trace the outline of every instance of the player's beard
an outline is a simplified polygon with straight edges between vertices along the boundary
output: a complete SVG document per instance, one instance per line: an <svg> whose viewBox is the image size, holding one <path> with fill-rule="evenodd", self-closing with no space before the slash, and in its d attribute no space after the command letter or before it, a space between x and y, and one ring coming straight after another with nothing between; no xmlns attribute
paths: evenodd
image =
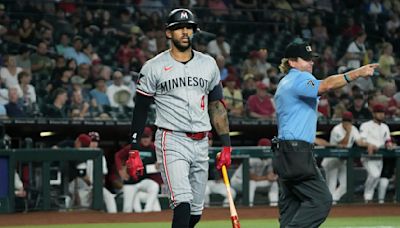
<svg viewBox="0 0 400 228"><path fill-rule="evenodd" d="M175 39L172 39L172 41L175 47L181 52L183 52L189 49L190 48L192 43L190 37L188 39L188 43L186 43L183 45L181 44L179 40Z"/></svg>

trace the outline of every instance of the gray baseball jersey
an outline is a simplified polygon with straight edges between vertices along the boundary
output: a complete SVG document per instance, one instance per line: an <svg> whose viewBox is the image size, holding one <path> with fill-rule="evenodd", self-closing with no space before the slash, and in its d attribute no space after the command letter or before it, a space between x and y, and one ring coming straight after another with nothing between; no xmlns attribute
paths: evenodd
<svg viewBox="0 0 400 228"><path fill-rule="evenodd" d="M168 50L148 61L141 70L136 91L142 95L154 97L156 108L156 120L155 125L159 127L156 133L155 142L157 159L161 166L161 172L164 183L168 186L172 209L183 202L191 203L191 215L198 215L202 213L204 203L205 191L208 175L208 141L207 137L197 140L188 137L186 133L205 132L211 130L210 119L208 113L208 95L220 82L220 73L215 61L212 57L193 50L193 58L186 63L177 62Z"/></svg>
<svg viewBox="0 0 400 228"><path fill-rule="evenodd" d="M141 70L137 88L137 92L147 96L154 96L156 107L156 120L155 125L161 128L184 132L202 132L211 130L211 126L208 113L208 94L220 81L220 75L219 70L214 59L209 56L193 50L194 56L188 63L183 64L175 60L171 55L168 49L147 62Z"/></svg>

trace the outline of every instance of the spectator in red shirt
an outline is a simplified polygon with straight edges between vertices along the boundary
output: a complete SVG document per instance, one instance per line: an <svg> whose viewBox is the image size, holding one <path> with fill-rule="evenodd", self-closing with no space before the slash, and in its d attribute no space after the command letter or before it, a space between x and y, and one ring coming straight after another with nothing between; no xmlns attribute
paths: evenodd
<svg viewBox="0 0 400 228"><path fill-rule="evenodd" d="M116 55L118 62L118 64L124 68L124 70L129 70L130 68L130 64L132 57L133 59L134 51L132 47L137 44L132 42L136 39L136 35L134 38L125 38Z"/></svg>
<svg viewBox="0 0 400 228"><path fill-rule="evenodd" d="M267 92L268 87L263 83L260 80L257 84L256 94L249 97L247 103L247 107L248 115L251 117L259 119L271 119L275 117L275 107L274 105L272 96Z"/></svg>

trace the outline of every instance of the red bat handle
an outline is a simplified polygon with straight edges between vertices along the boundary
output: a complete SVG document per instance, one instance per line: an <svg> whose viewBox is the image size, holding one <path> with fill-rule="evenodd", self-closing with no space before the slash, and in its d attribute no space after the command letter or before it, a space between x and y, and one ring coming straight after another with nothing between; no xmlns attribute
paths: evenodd
<svg viewBox="0 0 400 228"><path fill-rule="evenodd" d="M239 219L238 221L238 217L236 214L235 216L231 216L232 226L232 228L238 228L242 227L240 225Z"/></svg>

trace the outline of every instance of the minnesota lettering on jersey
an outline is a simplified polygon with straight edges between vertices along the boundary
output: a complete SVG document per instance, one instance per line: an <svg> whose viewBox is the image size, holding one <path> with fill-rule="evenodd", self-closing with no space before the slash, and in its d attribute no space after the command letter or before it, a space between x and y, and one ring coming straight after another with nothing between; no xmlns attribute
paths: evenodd
<svg viewBox="0 0 400 228"><path fill-rule="evenodd" d="M161 88L161 93L164 93L177 88L184 87L200 87L204 89L208 88L208 85L209 81L203 78L196 77L192 77L188 76L190 77L183 77L171 79L163 82L159 84L160 90Z"/></svg>

